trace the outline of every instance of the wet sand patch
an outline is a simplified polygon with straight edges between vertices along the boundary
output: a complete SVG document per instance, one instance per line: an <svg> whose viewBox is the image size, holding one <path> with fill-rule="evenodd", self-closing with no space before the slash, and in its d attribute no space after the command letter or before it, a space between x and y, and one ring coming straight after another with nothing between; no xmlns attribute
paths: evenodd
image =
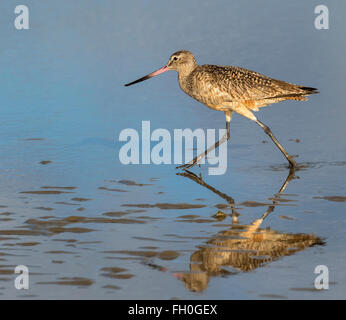
<svg viewBox="0 0 346 320"><path fill-rule="evenodd" d="M139 216L135 218L137 218L137 219L152 220L160 220L164 218L161 218L157 217L145 216Z"/></svg>
<svg viewBox="0 0 346 320"><path fill-rule="evenodd" d="M182 222L197 223L211 223L216 221L213 219L183 219L181 220L175 220L175 222Z"/></svg>
<svg viewBox="0 0 346 320"><path fill-rule="evenodd" d="M22 139L22 141L42 141L46 139L43 138L26 138Z"/></svg>
<svg viewBox="0 0 346 320"><path fill-rule="evenodd" d="M0 275L13 275L14 273L14 269L0 269Z"/></svg>
<svg viewBox="0 0 346 320"><path fill-rule="evenodd" d="M101 288L116 290L120 290L121 288L121 287L114 285L106 285Z"/></svg>
<svg viewBox="0 0 346 320"><path fill-rule="evenodd" d="M92 280L87 278L79 277L62 277L57 279L59 280L57 281L38 282L35 284L43 284L64 285L83 286L89 286L93 284L95 282Z"/></svg>
<svg viewBox="0 0 346 320"><path fill-rule="evenodd" d="M131 238L136 239L143 241L147 241L162 242L175 243L180 242L178 243L185 242L187 241L175 240L159 239L158 239L146 237L134 236Z"/></svg>
<svg viewBox="0 0 346 320"><path fill-rule="evenodd" d="M0 213L1 215L10 216L8 215L12 215L15 213L11 212L5 211L7 212L4 212Z"/></svg>
<svg viewBox="0 0 346 320"><path fill-rule="evenodd" d="M219 204L215 205L215 207L222 210L223 209L229 209L231 206L228 204Z"/></svg>
<svg viewBox="0 0 346 320"><path fill-rule="evenodd" d="M68 233L66 232L75 233L86 233L90 232L95 231L94 229L86 228L72 228L56 227L52 227L47 230L53 233L59 234L60 233Z"/></svg>
<svg viewBox="0 0 346 320"><path fill-rule="evenodd" d="M47 211L51 211L56 209L49 207L35 207L32 209L42 210Z"/></svg>
<svg viewBox="0 0 346 320"><path fill-rule="evenodd" d="M1 237L0 235L0 241L14 240L18 240L21 238L9 237Z"/></svg>
<svg viewBox="0 0 346 320"><path fill-rule="evenodd" d="M0 235L17 235L21 236L25 235L34 236L42 235L42 233L38 231L30 230L0 230Z"/></svg>
<svg viewBox="0 0 346 320"><path fill-rule="evenodd" d="M146 223L145 221L134 219L125 219L123 218L115 219L96 217L98 218L80 217L73 216L63 219L71 223L110 223L129 224L136 223L141 224Z"/></svg>
<svg viewBox="0 0 346 320"><path fill-rule="evenodd" d="M119 257L115 256L117 257L111 256L105 256L104 259L115 260L125 260L136 261L140 261L143 259L140 257Z"/></svg>
<svg viewBox="0 0 346 320"><path fill-rule="evenodd" d="M287 220L298 220L296 219L295 218L283 215L280 215L280 218Z"/></svg>
<svg viewBox="0 0 346 320"><path fill-rule="evenodd" d="M179 257L179 253L177 251L171 250L165 250L167 251L163 251L158 254L158 258L162 260L173 260Z"/></svg>
<svg viewBox="0 0 346 320"><path fill-rule="evenodd" d="M211 239L207 236L183 236L175 234L166 234L163 236L170 237L171 237L179 239L184 239L201 240L207 240ZM175 240L173 241L178 241L176 240Z"/></svg>
<svg viewBox="0 0 346 320"><path fill-rule="evenodd" d="M103 251L103 253L105 253L110 254L108 253L115 254L122 254L139 257L143 257L150 258L155 257L158 253L154 251L140 251L122 250L112 250L108 251Z"/></svg>
<svg viewBox="0 0 346 320"><path fill-rule="evenodd" d="M315 199L321 199L329 201L338 202L346 202L346 196L325 196L321 197L312 197Z"/></svg>
<svg viewBox="0 0 346 320"><path fill-rule="evenodd" d="M135 181L131 180L121 180L117 181L118 183L123 184L129 186L150 186L154 184L150 184L136 183Z"/></svg>
<svg viewBox="0 0 346 320"><path fill-rule="evenodd" d="M38 218L41 219L45 219L43 220L47 219L51 219L56 217L52 216L42 216Z"/></svg>
<svg viewBox="0 0 346 320"><path fill-rule="evenodd" d="M267 206L274 205L271 203L265 203L254 201L246 201L239 203L236 205L247 207L258 207Z"/></svg>
<svg viewBox="0 0 346 320"><path fill-rule="evenodd" d="M279 202L295 202L298 200L291 199L281 198L277 197L279 198L268 198L268 200Z"/></svg>
<svg viewBox="0 0 346 320"><path fill-rule="evenodd" d="M76 242L78 241L75 239L52 239L52 241L65 242L71 243Z"/></svg>
<svg viewBox="0 0 346 320"><path fill-rule="evenodd" d="M55 202L55 204L60 204L70 206L78 206L78 204L74 203L65 202L61 201L63 202Z"/></svg>
<svg viewBox="0 0 346 320"><path fill-rule="evenodd" d="M53 162L50 160L43 160L39 163L42 165L47 165Z"/></svg>
<svg viewBox="0 0 346 320"><path fill-rule="evenodd" d="M75 252L60 250L52 250L50 251L46 251L43 253L50 254L74 254Z"/></svg>
<svg viewBox="0 0 346 320"><path fill-rule="evenodd" d="M100 270L113 273L117 273L127 271L127 269L118 267L104 267Z"/></svg>
<svg viewBox="0 0 346 320"><path fill-rule="evenodd" d="M46 191L41 190L37 190L35 191L23 191L18 193L22 194L26 194L43 195L52 195L63 194L72 193L74 192L69 192L57 190L44 190Z"/></svg>
<svg viewBox="0 0 346 320"><path fill-rule="evenodd" d="M41 189L58 189L69 190L73 190L77 189L77 187L69 186L42 186Z"/></svg>
<svg viewBox="0 0 346 320"><path fill-rule="evenodd" d="M108 212L105 212L101 214L107 216L112 217L120 217L125 215L130 214L130 212L122 211L112 211Z"/></svg>
<svg viewBox="0 0 346 320"><path fill-rule="evenodd" d="M128 213L140 213L147 212L147 210L139 209L126 209L128 210L124 210Z"/></svg>
<svg viewBox="0 0 346 320"><path fill-rule="evenodd" d="M182 215L184 216L180 216L177 218L184 219L193 219L201 217L198 215Z"/></svg>
<svg viewBox="0 0 346 320"><path fill-rule="evenodd" d="M158 203L154 204L124 204L121 206L128 207L147 208L158 208L163 210L178 209L195 209L202 208L206 207L206 205L200 204L177 203L176 204L164 203Z"/></svg>
<svg viewBox="0 0 346 320"><path fill-rule="evenodd" d="M87 198L77 197L70 199L73 201L80 202L84 202L89 201L94 199Z"/></svg>
<svg viewBox="0 0 346 320"><path fill-rule="evenodd" d="M100 275L110 278L115 279L129 279L133 277L135 276L132 274L126 273L122 273L128 270L124 268L114 267L105 267L100 270L105 272Z"/></svg>
<svg viewBox="0 0 346 320"><path fill-rule="evenodd" d="M100 187L97 188L100 190L102 190L114 192L129 192L126 190L116 188Z"/></svg>
<svg viewBox="0 0 346 320"><path fill-rule="evenodd" d="M113 218L106 218L98 217L94 218L90 217L74 216L70 216L62 219L53 219L45 220L33 219L29 219L25 221L26 224L33 225L38 228L45 229L53 233L70 232L78 233L94 231L93 229L83 228L63 228L67 225L77 223L107 223L130 224L142 224L147 223L143 220L131 219L127 219L121 218L117 219Z"/></svg>
<svg viewBox="0 0 346 320"><path fill-rule="evenodd" d="M171 250L167 250L160 252L155 251L151 250L141 251L135 250L137 251L127 250L113 250L109 251L105 251L104 253L121 254L139 257L147 258L151 258L156 257L162 260L173 260L177 258L180 254L176 251Z"/></svg>
<svg viewBox="0 0 346 320"><path fill-rule="evenodd" d="M19 246L26 247L35 246L40 244L40 242L36 242L32 241L34 242L24 242L12 244L5 244L8 246Z"/></svg>

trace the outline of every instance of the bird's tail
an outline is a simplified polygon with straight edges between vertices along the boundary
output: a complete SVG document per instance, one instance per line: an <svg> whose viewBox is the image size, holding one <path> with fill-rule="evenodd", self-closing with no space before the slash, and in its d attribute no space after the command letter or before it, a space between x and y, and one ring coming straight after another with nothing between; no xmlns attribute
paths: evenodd
<svg viewBox="0 0 346 320"><path fill-rule="evenodd" d="M303 101L307 100L307 96L311 94L315 94L319 93L316 88L301 86L297 86L294 88L296 92L288 93L289 94L278 95L272 98L281 98L284 100L298 100Z"/></svg>
<svg viewBox="0 0 346 320"><path fill-rule="evenodd" d="M305 101L307 100L307 96L311 94L315 94L319 93L318 90L318 89L310 87L301 86L297 87L301 90L303 90L303 92L297 94L293 94L289 95L286 96L288 100L296 100Z"/></svg>
<svg viewBox="0 0 346 320"><path fill-rule="evenodd" d="M302 94L307 94L307 95L311 94L315 94L319 93L318 89L310 87L300 86L299 88L305 92Z"/></svg>

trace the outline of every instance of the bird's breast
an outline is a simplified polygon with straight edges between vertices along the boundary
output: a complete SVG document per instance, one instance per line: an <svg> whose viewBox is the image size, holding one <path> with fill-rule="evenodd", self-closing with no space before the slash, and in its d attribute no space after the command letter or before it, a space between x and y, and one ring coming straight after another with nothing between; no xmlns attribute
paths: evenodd
<svg viewBox="0 0 346 320"><path fill-rule="evenodd" d="M179 75L178 78L179 84L181 89L188 95L198 101L202 103L205 103L204 97L203 90L201 90L201 84L203 87L203 83L201 83L196 75L197 74L192 74L185 76Z"/></svg>

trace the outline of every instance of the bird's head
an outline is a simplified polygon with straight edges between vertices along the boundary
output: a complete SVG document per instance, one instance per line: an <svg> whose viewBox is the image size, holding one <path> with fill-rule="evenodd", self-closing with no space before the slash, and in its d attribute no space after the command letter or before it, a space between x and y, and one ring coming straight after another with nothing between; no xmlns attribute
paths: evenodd
<svg viewBox="0 0 346 320"><path fill-rule="evenodd" d="M142 81L146 80L162 73L170 70L174 70L178 72L183 72L188 73L192 71L197 65L194 57L192 53L186 50L182 50L176 52L172 54L167 64L163 67L158 70L151 73L139 79L127 84L125 84L125 86L129 86Z"/></svg>
<svg viewBox="0 0 346 320"><path fill-rule="evenodd" d="M196 66L196 62L194 56L191 52L186 50L181 50L183 51L178 51L172 54L168 62L167 66L169 70L181 71L194 69Z"/></svg>

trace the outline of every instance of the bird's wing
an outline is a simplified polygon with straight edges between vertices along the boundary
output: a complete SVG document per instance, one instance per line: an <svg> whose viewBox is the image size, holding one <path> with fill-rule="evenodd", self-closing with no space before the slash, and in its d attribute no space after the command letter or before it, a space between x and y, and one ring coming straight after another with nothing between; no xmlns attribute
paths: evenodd
<svg viewBox="0 0 346 320"><path fill-rule="evenodd" d="M258 73L243 68L231 66L225 66L203 65L194 75L194 83L196 88L195 92L199 95L197 99L202 102L208 104L220 105L225 102L239 102L252 101L282 97L285 95L296 94L301 94L303 91L298 86L282 81L270 78Z"/></svg>

